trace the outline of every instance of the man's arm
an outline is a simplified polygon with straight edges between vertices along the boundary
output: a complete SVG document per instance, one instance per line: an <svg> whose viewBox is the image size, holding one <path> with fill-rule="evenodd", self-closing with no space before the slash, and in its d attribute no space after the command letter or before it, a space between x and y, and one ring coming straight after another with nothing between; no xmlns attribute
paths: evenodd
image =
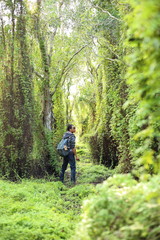
<svg viewBox="0 0 160 240"><path fill-rule="evenodd" d="M80 160L79 159L77 155L76 148L73 148L72 150L75 156L76 156L76 160Z"/></svg>
<svg viewBox="0 0 160 240"><path fill-rule="evenodd" d="M74 154L76 158L76 160L79 160L79 158L78 158L75 146L75 137L72 137L71 140L72 151Z"/></svg>

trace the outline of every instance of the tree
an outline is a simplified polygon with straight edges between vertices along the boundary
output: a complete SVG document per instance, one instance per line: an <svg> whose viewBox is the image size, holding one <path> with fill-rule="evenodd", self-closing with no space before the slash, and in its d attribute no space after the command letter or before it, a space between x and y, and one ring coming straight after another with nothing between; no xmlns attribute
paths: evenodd
<svg viewBox="0 0 160 240"><path fill-rule="evenodd" d="M1 151L2 155L1 168L2 174L13 180L18 179L16 178L27 176L30 169L30 156L32 149L33 138L32 134L33 116L33 103L32 74L32 70L28 53L28 46L26 34L27 14L26 16L27 11L24 2L14 0L16 1L3 1L2 3L4 11L1 19L2 37L2 49L1 51L3 62L1 66L3 71L1 83L2 83L1 96Z"/></svg>

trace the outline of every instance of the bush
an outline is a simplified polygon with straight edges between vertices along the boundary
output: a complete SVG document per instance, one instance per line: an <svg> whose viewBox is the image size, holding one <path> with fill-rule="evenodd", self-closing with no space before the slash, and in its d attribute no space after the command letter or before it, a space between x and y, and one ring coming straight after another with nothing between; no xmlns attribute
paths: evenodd
<svg viewBox="0 0 160 240"><path fill-rule="evenodd" d="M73 239L86 240L121 240L119 239L128 240L158 240L160 236L160 229L159 225L160 219L160 213L159 209L160 205L160 187L159 180L158 176L154 177L148 182L144 182L138 183L129 175L115 175L107 180L101 185L97 187L97 194L89 200L85 201L83 208L82 220L77 231L76 237Z"/></svg>
<svg viewBox="0 0 160 240"><path fill-rule="evenodd" d="M107 168L103 165L94 165L90 163L86 164L86 162L83 166L83 163L81 163L79 172L80 176L78 178L78 182L81 183L91 183L96 184L101 182L105 180L109 177L113 175L114 171Z"/></svg>
<svg viewBox="0 0 160 240"><path fill-rule="evenodd" d="M48 182L44 180L24 180L20 183L13 183L1 180L0 183L1 187L0 192L0 240L39 240L43 239L50 240L69 239L72 234L79 219L80 215L82 200L88 196L90 192L93 192L93 186L86 185L76 186L69 189L60 182Z"/></svg>

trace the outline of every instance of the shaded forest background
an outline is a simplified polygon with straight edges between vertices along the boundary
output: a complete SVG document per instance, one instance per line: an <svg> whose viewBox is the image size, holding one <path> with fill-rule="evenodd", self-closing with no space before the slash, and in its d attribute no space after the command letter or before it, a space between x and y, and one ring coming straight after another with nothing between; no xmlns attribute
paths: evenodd
<svg viewBox="0 0 160 240"><path fill-rule="evenodd" d="M160 26L159 15L160 5L159 0L110 0L102 1L82 0L78 1L66 0L39 0L35 1L19 0L1 0L0 27L0 56L1 60L0 67L0 150L1 154L0 169L0 175L11 180L29 177L43 177L47 175L59 173L59 158L56 152L56 147L64 132L67 124L73 122L78 130L78 140L89 147L92 161L106 166L111 169L116 167L116 172L125 173L131 172L139 178L143 172L153 174L159 172L160 146L159 142L160 132L160 94L159 90L160 84Z"/></svg>

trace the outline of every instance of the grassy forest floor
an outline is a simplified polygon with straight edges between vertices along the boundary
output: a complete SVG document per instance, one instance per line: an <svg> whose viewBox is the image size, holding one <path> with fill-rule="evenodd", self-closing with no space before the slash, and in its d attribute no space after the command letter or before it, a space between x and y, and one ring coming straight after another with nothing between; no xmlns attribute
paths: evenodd
<svg viewBox="0 0 160 240"><path fill-rule="evenodd" d="M16 183L0 180L1 189L0 187L0 240L26 240L30 239L34 240L47 239L69 239L73 234L77 224L80 220L81 208L83 200L87 198L94 193L95 193L96 185L104 180L112 174L112 171L107 170L104 166L96 165L86 162L83 160L77 163L77 183L74 187L70 183L70 168L68 167L65 176L65 184L63 184L56 179L52 179L46 180L42 179L36 180L22 180L22 182Z"/></svg>
<svg viewBox="0 0 160 240"><path fill-rule="evenodd" d="M159 240L159 228L160 216L159 211L160 201L159 196L160 186L158 176L152 177L150 181L146 182L138 182L132 178L131 174L115 174L115 170L109 170L103 166L90 163L88 158L83 154L80 162L77 162L77 183L74 187L70 182L70 168L68 167L65 176L65 185L54 178L44 179L24 179L18 183L0 180L0 240L57 240L64 239L69 240L73 239L80 240L103 240L107 239L114 240L128 240L132 239L137 240Z"/></svg>

